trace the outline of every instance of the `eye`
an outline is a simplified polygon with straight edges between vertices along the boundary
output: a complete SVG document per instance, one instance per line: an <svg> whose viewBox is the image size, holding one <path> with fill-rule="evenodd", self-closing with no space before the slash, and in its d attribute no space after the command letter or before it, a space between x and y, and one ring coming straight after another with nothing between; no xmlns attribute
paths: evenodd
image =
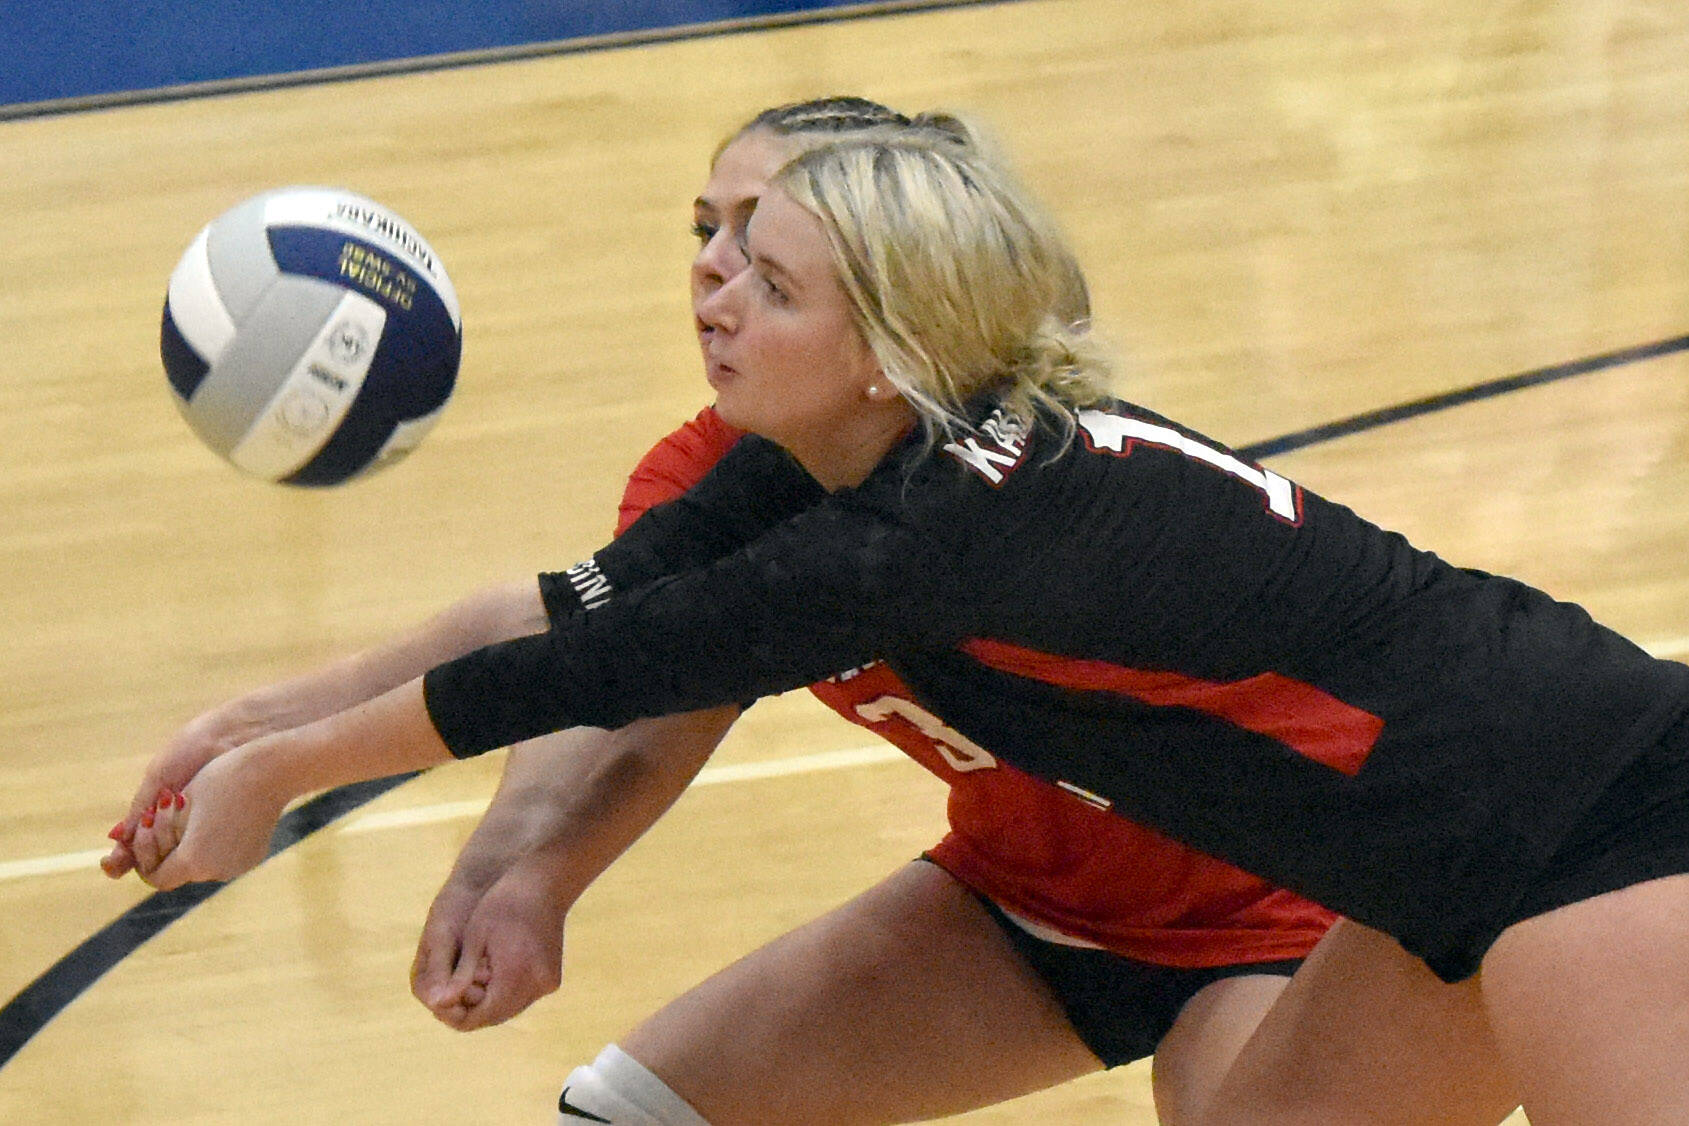
<svg viewBox="0 0 1689 1126"><path fill-rule="evenodd" d="M698 241L701 247L708 245L718 232L720 227L701 221L697 221L691 227L691 233Z"/></svg>
<svg viewBox="0 0 1689 1126"><path fill-rule="evenodd" d="M789 300L788 296L768 275L759 273L759 279L772 301L777 304L786 304Z"/></svg>

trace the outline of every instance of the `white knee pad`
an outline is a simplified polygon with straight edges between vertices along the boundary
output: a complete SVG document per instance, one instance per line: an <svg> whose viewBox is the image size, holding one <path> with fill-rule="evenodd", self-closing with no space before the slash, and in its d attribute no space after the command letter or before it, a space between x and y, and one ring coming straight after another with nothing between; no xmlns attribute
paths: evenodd
<svg viewBox="0 0 1689 1126"><path fill-rule="evenodd" d="M590 1066L578 1068L568 1076L559 1103L558 1126L580 1126L588 1122L610 1123L614 1126L708 1126L707 1122L656 1075L612 1043L604 1049Z"/></svg>

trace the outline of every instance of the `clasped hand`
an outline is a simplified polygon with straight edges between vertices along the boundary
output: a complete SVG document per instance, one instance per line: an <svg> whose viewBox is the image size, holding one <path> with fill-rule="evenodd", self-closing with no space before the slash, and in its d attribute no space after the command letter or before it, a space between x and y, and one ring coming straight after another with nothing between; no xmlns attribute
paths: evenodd
<svg viewBox="0 0 1689 1126"><path fill-rule="evenodd" d="M411 971L412 992L441 1022L462 1032L501 1024L561 985L565 905L554 893L540 868L518 861L483 890L452 879L436 897L420 939Z"/></svg>
<svg viewBox="0 0 1689 1126"><path fill-rule="evenodd" d="M168 753L154 764L131 806L130 813L112 829L113 849L100 865L109 877L117 878L132 870L145 882L164 891L192 882L228 880L249 870L263 860L286 798L265 782L261 765L264 739L206 758L192 771L183 768L195 755Z"/></svg>

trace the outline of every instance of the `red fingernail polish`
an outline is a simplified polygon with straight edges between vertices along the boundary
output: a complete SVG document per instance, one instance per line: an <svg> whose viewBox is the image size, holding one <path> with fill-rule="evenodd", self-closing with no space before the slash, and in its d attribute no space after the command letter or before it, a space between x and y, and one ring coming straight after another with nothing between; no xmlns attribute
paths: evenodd
<svg viewBox="0 0 1689 1126"><path fill-rule="evenodd" d="M171 791L167 788L161 788L158 794L156 803L157 807L162 808L169 802Z"/></svg>
<svg viewBox="0 0 1689 1126"><path fill-rule="evenodd" d="M107 835L110 840L119 841L124 838L125 821L120 819L114 826Z"/></svg>
<svg viewBox="0 0 1689 1126"><path fill-rule="evenodd" d="M142 815L140 821L141 825L147 828L153 827L154 821L154 815L153 811L149 810Z"/></svg>
<svg viewBox="0 0 1689 1126"><path fill-rule="evenodd" d="M180 792L175 795L174 802L175 808L180 809L185 808L185 794Z"/></svg>

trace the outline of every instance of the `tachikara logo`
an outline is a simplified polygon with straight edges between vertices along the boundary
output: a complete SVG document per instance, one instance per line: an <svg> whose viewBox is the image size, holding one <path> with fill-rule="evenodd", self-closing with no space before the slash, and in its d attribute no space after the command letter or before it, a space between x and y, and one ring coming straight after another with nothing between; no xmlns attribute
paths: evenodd
<svg viewBox="0 0 1689 1126"><path fill-rule="evenodd" d="M336 202L336 216L358 224L391 240L423 266L430 275L438 275L438 268L431 253L420 237L406 225L390 214L380 210L347 201Z"/></svg>
<svg viewBox="0 0 1689 1126"><path fill-rule="evenodd" d="M968 437L960 443L948 443L942 448L995 486L1000 484L1007 474L1017 466L1025 454L1025 443L1031 428L1027 422L999 406L979 427L979 437ZM980 436L987 440L982 444Z"/></svg>
<svg viewBox="0 0 1689 1126"><path fill-rule="evenodd" d="M590 558L568 569L565 574L580 599L584 609L594 609L609 601L613 593L613 586L600 569L595 559Z"/></svg>

